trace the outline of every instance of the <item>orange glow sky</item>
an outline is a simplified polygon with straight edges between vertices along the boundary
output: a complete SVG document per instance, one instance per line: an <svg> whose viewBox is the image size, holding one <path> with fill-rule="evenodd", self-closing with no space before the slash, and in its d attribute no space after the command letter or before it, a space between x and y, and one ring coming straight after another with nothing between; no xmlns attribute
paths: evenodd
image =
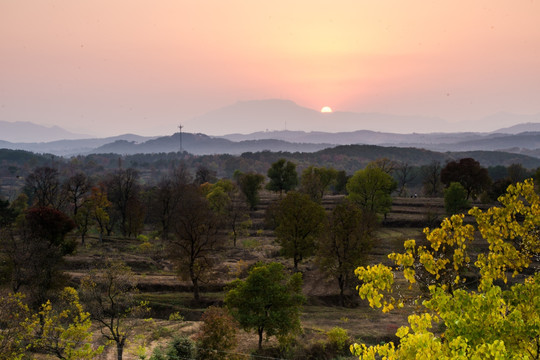
<svg viewBox="0 0 540 360"><path fill-rule="evenodd" d="M327 105L338 111L375 112L405 115L437 116L452 122L477 119L502 111L524 114L540 114L540 1L433 1L301 0L289 1L213 0L195 1L173 0L85 0L33 1L1 0L0 5L0 121L22 121L61 126L70 130L99 135L114 135L128 132L149 135L172 133L181 121L187 131L221 134L242 129L207 129L189 119L238 101L274 98L291 100L302 106L317 109ZM269 128L271 124L261 124L261 130Z"/></svg>

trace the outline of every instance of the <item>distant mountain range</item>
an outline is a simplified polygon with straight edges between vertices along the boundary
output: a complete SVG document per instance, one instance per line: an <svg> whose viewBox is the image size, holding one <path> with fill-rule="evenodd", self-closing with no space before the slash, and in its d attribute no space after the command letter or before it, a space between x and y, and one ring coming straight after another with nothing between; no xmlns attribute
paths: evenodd
<svg viewBox="0 0 540 360"><path fill-rule="evenodd" d="M491 132L501 128L521 123L540 123L540 113L528 115L506 113L502 112L480 119L470 121L452 122L436 117L386 114L387 113L349 112L336 111L332 113L322 113L315 110L300 106L292 101L279 99L240 101L234 104L209 112L194 119L185 121L186 129L195 128L207 134L223 134L239 132L231 129L240 129L243 134L262 131L293 130L291 131L349 132L360 130L406 134L413 132L425 133L440 132Z"/></svg>
<svg viewBox="0 0 540 360"><path fill-rule="evenodd" d="M49 127L35 124L30 122L16 122L0 121L0 140L15 142L48 142L63 139L73 139L88 138L88 135L78 134L70 132L58 126L53 126Z"/></svg>
<svg viewBox="0 0 540 360"><path fill-rule="evenodd" d="M82 135L71 133L58 127L47 127L25 122L12 123L0 121L0 147L5 148L66 156L95 153L115 153L122 154L176 152L181 149L196 155L217 154L237 154L262 151L313 152L339 145L358 144L415 148L444 152L463 151L501 151L523 154L540 158L540 115L516 115L500 113L487 119L492 125L508 123L508 119L522 119L526 122L488 132L445 132L399 133L411 123L425 123L426 127L445 123L437 119L387 115L383 114L334 113L326 114L299 106L291 101L279 100L241 102L209 113L196 119L207 126L229 124L234 128L250 129L247 125L273 124L277 127L290 128L299 127L302 122L318 129L328 127L335 129L344 126L364 129L359 131L326 132L320 131L312 132L287 130L254 132L247 134L230 134L221 136L187 133L158 137L150 137L128 134L105 138L86 138ZM394 127L392 132L373 131L367 128L375 124Z"/></svg>

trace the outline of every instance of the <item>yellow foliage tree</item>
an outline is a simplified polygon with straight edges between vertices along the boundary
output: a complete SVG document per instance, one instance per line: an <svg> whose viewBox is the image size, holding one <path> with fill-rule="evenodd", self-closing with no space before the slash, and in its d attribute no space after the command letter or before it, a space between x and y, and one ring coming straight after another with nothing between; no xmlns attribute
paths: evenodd
<svg viewBox="0 0 540 360"><path fill-rule="evenodd" d="M392 343L369 346L354 343L350 350L361 359L540 359L540 274L534 268L533 275L505 290L494 284L494 280L508 281L508 272L516 275L529 266L540 253L540 201L532 180L509 186L506 194L498 198L501 205L483 211L475 207L468 212L476 219L477 228L463 223L463 215L455 215L443 221L440 228L433 230L424 230L429 246L417 246L414 240L405 241L405 252L401 254L394 253L389 256L401 269L405 278L411 286L423 279L423 285L427 286L428 299L422 302L423 312L409 316L409 326L401 327L396 334L400 339L399 346ZM403 298L393 298L394 274L391 267L380 265L356 268L355 273L363 283L358 289L360 297L369 301L370 306L380 308L385 312L403 304ZM489 246L488 252L479 255L474 264L479 271L480 277L477 291L470 291L462 288L461 271L469 267L471 262L468 248L475 235L475 229ZM433 322L442 322L444 331L437 333L431 330Z"/></svg>

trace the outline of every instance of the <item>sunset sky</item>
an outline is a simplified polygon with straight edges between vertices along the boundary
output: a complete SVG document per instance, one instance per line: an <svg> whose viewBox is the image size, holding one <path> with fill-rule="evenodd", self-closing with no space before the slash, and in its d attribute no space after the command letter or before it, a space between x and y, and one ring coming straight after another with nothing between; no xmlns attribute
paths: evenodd
<svg viewBox="0 0 540 360"><path fill-rule="evenodd" d="M46 1L0 0L0 121L27 121L47 125L58 125L72 131L102 136L129 133L152 135L173 133L181 122L187 131L222 134L243 129L207 128L193 118L239 101L266 99L289 99L302 106L318 110L327 105L336 111L367 112L438 117L453 122L477 119L500 112L540 114L540 1L438 1L298 0L294 1L214 0L189 1L183 0L79 0ZM260 124L261 130L272 128L272 124Z"/></svg>

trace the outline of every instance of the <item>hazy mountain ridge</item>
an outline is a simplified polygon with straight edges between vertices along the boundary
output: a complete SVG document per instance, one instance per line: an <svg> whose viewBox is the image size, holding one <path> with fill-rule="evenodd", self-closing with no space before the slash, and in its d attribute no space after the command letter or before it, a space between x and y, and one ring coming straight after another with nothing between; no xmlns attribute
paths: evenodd
<svg viewBox="0 0 540 360"><path fill-rule="evenodd" d="M20 143L14 143L0 140L0 147L8 149L30 151L40 153L48 153L60 156L69 156L90 153L96 148L117 141L127 141L135 143L144 142L154 138L130 134L125 134L112 137L102 138L95 138L71 140L60 140L48 142L30 143L18 142Z"/></svg>
<svg viewBox="0 0 540 360"><path fill-rule="evenodd" d="M205 155L225 153L228 154L240 154L245 152L268 151L312 152L333 146L332 144L311 144L291 143L281 140L272 139L254 140L250 140L235 142L221 138L216 138L201 134L182 133L182 149L190 153L198 155ZM173 134L175 135L162 137L144 142L139 144L122 140L106 144L95 149L90 153L113 153L126 154L147 153L176 152L180 150L180 140L179 133Z"/></svg>
<svg viewBox="0 0 540 360"><path fill-rule="evenodd" d="M56 126L47 127L30 122L18 122L0 121L0 140L11 142L26 142L30 143L35 142L48 142L65 139L80 139L89 137L88 135L78 134L68 131L60 127Z"/></svg>

